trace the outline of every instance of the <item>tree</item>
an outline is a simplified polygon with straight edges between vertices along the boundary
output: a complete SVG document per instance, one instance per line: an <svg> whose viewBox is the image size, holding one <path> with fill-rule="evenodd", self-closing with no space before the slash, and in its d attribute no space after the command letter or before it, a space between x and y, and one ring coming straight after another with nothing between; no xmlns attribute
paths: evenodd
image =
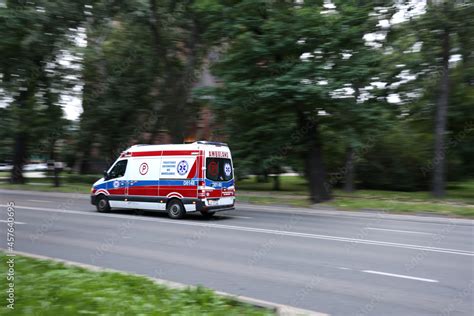
<svg viewBox="0 0 474 316"><path fill-rule="evenodd" d="M11 183L23 183L22 167L28 155L28 149L35 125L35 115L39 109L37 101L41 99L48 103L52 102L51 86L48 82L55 73L53 65L57 63L60 51L67 43L72 41L72 35L83 15L84 2L80 1L73 2L65 1L37 1L33 2L15 1L7 1L6 6L0 9L0 28L2 35L0 39L0 72L2 76L2 87L13 99L10 106L15 123L14 131L15 135L13 161L13 167L11 178Z"/></svg>
<svg viewBox="0 0 474 316"><path fill-rule="evenodd" d="M413 17L407 22L397 26L393 37L398 39L393 41L394 45L413 46L407 50L398 48L399 52L396 63L405 66L404 72L416 75L416 80L400 87L412 102L421 97L432 105L434 138L433 155L431 161L425 164L432 167L432 194L436 197L443 197L445 193L447 150L450 148L447 139L450 129L448 122L449 118L453 113L458 111L457 104L452 103L453 80L452 82L453 69L459 68L467 70L472 64L472 51L473 43L471 34L474 29L474 24L471 18L474 12L474 4L469 1L457 1L433 0L427 2L426 13ZM451 60L455 52L459 54L460 60L456 65ZM426 171L427 167L422 167L421 170Z"/></svg>
<svg viewBox="0 0 474 316"><path fill-rule="evenodd" d="M159 2L152 0L146 2L133 0L122 2L120 7L107 1L101 1L91 8L86 25L87 39L87 46L84 50L83 71L84 88L83 93L83 111L80 121L80 133L78 165L82 173L91 171L90 158L93 147L98 148L100 153L109 162L117 156L119 152L137 142L153 143L161 131L169 132L172 141L178 143L183 142L188 124L196 119L190 99L190 91L197 78L197 73L206 48L205 42L200 40L201 26L193 8L193 1L171 1Z"/></svg>
<svg viewBox="0 0 474 316"><path fill-rule="evenodd" d="M328 61L331 66L331 72L327 80L328 84L334 89L332 93L334 101L338 106L332 109L331 114L337 118L330 123L330 127L336 131L336 135L341 138L345 148L345 158L344 167L340 169L343 174L344 189L347 193L355 190L356 168L357 162L361 159L359 152L366 148L368 139L385 127L388 122L387 118L391 117L386 108L387 102L380 96L380 92L371 83L380 76L383 57L384 42L379 40L370 42L366 39L366 35L380 33L387 30L379 26L379 21L390 16L395 10L390 7L391 1L379 1L376 8L372 1L358 1L357 6L349 1L333 1L335 6L332 19L332 28L338 30L338 34L325 45L331 47L333 54Z"/></svg>
<svg viewBox="0 0 474 316"><path fill-rule="evenodd" d="M323 6L323 1L306 1L300 4L283 1L268 2L264 1L238 1L229 6L226 1L203 1L201 10L208 13L210 24L208 35L223 49L222 57L214 68L214 72L224 83L217 89L215 104L225 109L223 113L242 123L235 126L229 124L229 133L239 147L246 143L255 144L254 134L247 129L249 121L254 122L250 127L255 131L272 130L272 137L268 139L263 149L254 149L263 160L270 159L282 165L296 158L302 162L309 185L312 202L326 201L331 197L323 154L324 139L321 131L326 127L333 126L338 129L347 128L347 122L351 121L347 109L355 106L355 102L349 106L333 98L334 91L352 83L359 89L368 82L375 64L371 50L364 48L363 34L376 26L377 18L371 19L368 14L375 8L372 2L347 3L336 0L336 10L331 12ZM343 54L347 54L352 48L353 59L348 61L343 60ZM247 112L249 99L253 118ZM274 126L285 119L286 124ZM254 160L250 154L245 161ZM272 112L271 120L265 115ZM241 112L234 108L245 108ZM348 75L346 69L352 69Z"/></svg>

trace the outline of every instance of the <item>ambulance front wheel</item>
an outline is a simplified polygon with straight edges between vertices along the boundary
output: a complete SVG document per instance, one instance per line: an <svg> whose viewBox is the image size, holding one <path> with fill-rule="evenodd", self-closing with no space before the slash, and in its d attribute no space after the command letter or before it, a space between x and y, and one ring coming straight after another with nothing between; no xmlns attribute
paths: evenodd
<svg viewBox="0 0 474 316"><path fill-rule="evenodd" d="M178 200L173 200L168 203L167 210L169 217L173 219L180 219L184 217L186 213L185 209L182 203Z"/></svg>
<svg viewBox="0 0 474 316"><path fill-rule="evenodd" d="M101 194L98 198L96 206L98 212L105 213L110 211L111 210L109 202L106 196L102 195Z"/></svg>

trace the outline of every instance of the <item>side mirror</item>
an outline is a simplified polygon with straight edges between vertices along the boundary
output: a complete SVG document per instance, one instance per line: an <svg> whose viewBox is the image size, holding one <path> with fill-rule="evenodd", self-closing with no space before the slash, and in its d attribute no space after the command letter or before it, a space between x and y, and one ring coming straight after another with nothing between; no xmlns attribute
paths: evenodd
<svg viewBox="0 0 474 316"><path fill-rule="evenodd" d="M103 172L104 180L107 180L109 175L107 171L108 170L104 170Z"/></svg>

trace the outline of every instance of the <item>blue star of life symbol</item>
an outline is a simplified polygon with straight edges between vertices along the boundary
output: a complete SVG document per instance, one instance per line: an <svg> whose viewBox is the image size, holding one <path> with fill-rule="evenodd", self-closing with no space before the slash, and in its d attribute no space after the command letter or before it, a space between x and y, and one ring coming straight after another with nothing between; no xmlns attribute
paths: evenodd
<svg viewBox="0 0 474 316"><path fill-rule="evenodd" d="M184 160L183 160L179 162L177 166L177 170L178 174L183 175L187 173L188 169L188 163Z"/></svg>
<svg viewBox="0 0 474 316"><path fill-rule="evenodd" d="M228 163L227 162L224 166L224 171L226 175L226 176L230 176L231 174L231 165Z"/></svg>

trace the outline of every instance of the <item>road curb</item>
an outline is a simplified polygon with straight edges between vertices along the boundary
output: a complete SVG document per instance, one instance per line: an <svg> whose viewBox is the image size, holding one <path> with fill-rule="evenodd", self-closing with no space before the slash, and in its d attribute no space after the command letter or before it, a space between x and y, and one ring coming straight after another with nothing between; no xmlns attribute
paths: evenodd
<svg viewBox="0 0 474 316"><path fill-rule="evenodd" d="M195 288L195 286L162 279L156 278L141 274L129 273L124 271L101 267L93 265L81 263L73 261L61 259L40 255L19 251L13 251L15 254L36 259L49 260L67 265L67 266L78 267L97 272L111 272L142 277L144 277L152 281L157 284L165 286L170 288L177 289ZM328 314L302 309L286 305L271 302L244 296L236 295L220 291L212 290L217 294L239 302L261 308L272 310L278 315L283 316L329 316ZM6 252L6 249L0 249Z"/></svg>

